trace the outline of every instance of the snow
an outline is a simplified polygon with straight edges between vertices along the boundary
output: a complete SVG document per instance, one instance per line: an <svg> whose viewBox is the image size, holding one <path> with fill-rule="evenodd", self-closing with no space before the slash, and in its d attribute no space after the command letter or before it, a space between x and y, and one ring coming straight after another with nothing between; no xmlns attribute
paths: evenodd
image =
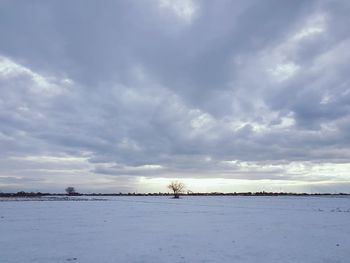
<svg viewBox="0 0 350 263"><path fill-rule="evenodd" d="M14 202L4 198L0 204L0 263L36 262L40 263L55 262L92 262L96 263L123 262L224 262L308 262L350 262L350 198L320 197L239 197L184 197L178 200L167 197L102 197L97 200L86 197L84 202L80 199L74 201L47 198L39 199L18 199Z"/></svg>

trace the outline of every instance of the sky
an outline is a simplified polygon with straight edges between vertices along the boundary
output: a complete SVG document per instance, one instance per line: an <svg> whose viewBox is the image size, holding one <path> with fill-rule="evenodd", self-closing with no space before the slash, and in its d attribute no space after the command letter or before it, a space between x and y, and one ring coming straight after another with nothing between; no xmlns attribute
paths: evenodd
<svg viewBox="0 0 350 263"><path fill-rule="evenodd" d="M81 192L168 192L167 185L171 180L182 180L190 191L227 192L258 191L328 192L335 193L350 191L350 2L346 0L307 0L303 1L269 0L212 1L208 0L137 0L123 1L0 0L0 191L31 191L64 192L65 187L72 186Z"/></svg>

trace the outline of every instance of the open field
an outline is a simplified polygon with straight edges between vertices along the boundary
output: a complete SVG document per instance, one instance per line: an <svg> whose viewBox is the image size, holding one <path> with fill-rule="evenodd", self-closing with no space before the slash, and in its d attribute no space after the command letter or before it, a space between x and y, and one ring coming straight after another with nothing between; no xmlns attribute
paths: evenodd
<svg viewBox="0 0 350 263"><path fill-rule="evenodd" d="M350 197L187 197L177 200L166 197L104 197L99 200L88 200L93 197L84 197L88 201L25 201L2 201L0 205L0 262L5 263L38 262L92 262L96 263L113 262L253 262L318 262L350 262Z"/></svg>

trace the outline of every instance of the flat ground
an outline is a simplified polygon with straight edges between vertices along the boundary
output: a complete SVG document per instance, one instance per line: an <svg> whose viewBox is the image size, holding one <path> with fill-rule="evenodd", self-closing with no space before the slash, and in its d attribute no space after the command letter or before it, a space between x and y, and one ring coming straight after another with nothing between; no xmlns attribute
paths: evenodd
<svg viewBox="0 0 350 263"><path fill-rule="evenodd" d="M185 197L179 200L175 200L168 197L114 197L104 201L0 201L0 263L9 263L36 262L40 263L57 262L83 262L87 263L132 262L148 263L167 262L270 262L303 262L307 263L334 262L350 262L350 198L310 197Z"/></svg>

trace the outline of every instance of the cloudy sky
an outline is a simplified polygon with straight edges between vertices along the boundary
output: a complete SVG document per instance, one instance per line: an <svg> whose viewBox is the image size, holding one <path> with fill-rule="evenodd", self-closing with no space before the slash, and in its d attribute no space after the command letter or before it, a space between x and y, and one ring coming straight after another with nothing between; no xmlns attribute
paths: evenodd
<svg viewBox="0 0 350 263"><path fill-rule="evenodd" d="M62 192L67 185L75 186L79 192L129 192L167 191L166 186L171 179L182 179L191 191L263 191L350 192L350 2L346 0L318 0L292 1L270 0L214 1L208 0L86 1L36 0L30 1L0 0L0 191L41 191Z"/></svg>

